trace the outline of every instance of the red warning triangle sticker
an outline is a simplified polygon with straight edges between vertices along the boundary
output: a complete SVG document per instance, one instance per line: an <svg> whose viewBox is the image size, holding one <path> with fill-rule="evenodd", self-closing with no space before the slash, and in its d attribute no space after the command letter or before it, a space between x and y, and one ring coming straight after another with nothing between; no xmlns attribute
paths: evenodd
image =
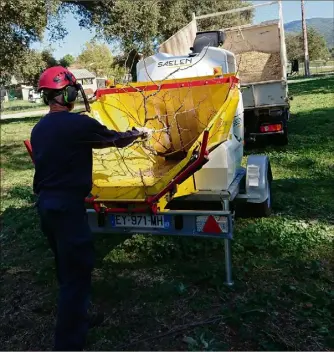
<svg viewBox="0 0 334 352"><path fill-rule="evenodd" d="M210 215L207 220L203 228L202 232L209 233L213 233L220 234L222 231L219 225L215 219L212 215Z"/></svg>

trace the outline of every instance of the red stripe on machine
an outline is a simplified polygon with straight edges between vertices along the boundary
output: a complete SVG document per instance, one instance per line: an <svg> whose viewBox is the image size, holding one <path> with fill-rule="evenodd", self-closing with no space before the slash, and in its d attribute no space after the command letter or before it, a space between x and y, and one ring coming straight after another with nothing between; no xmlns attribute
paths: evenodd
<svg viewBox="0 0 334 352"><path fill-rule="evenodd" d="M231 76L229 77L217 78L201 80L181 82L177 83L164 83L160 85L155 84L151 85L134 87L115 88L105 89L98 89L96 93L96 97L97 99L102 96L108 94L117 94L133 92L140 92L155 91L159 90L180 88L197 87L205 85L210 85L230 83L232 86L238 83L239 79L235 76Z"/></svg>

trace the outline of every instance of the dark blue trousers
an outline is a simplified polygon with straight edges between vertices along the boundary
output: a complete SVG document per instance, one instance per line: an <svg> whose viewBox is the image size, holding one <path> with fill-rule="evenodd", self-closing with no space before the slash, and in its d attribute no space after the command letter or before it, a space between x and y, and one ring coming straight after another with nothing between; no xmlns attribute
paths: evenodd
<svg viewBox="0 0 334 352"><path fill-rule="evenodd" d="M83 350L88 330L88 321L87 312L90 300L91 280L91 275L94 265L94 254L93 237L88 225L86 213L83 199L45 195L39 197L37 208L40 216L42 230L48 240L55 257L57 276L60 290L59 291L57 316L54 351L74 351Z"/></svg>

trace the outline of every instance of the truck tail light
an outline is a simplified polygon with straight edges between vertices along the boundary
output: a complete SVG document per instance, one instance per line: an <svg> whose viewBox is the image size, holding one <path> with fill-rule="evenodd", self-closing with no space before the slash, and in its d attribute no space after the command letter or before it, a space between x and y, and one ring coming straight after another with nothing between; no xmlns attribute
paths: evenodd
<svg viewBox="0 0 334 352"><path fill-rule="evenodd" d="M282 131L283 127L282 128L282 124L270 124L268 125L264 125L260 126L260 130L262 133L273 132L277 132Z"/></svg>

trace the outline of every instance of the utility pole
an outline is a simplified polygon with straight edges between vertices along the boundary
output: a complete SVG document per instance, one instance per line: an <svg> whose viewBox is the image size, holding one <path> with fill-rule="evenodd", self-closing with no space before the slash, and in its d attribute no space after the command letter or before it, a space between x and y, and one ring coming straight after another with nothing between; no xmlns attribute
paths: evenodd
<svg viewBox="0 0 334 352"><path fill-rule="evenodd" d="M309 59L308 45L307 30L305 15L305 11L304 0L301 0L301 4L302 20L303 41L304 43L304 62L305 72L305 76L308 77L310 76Z"/></svg>

